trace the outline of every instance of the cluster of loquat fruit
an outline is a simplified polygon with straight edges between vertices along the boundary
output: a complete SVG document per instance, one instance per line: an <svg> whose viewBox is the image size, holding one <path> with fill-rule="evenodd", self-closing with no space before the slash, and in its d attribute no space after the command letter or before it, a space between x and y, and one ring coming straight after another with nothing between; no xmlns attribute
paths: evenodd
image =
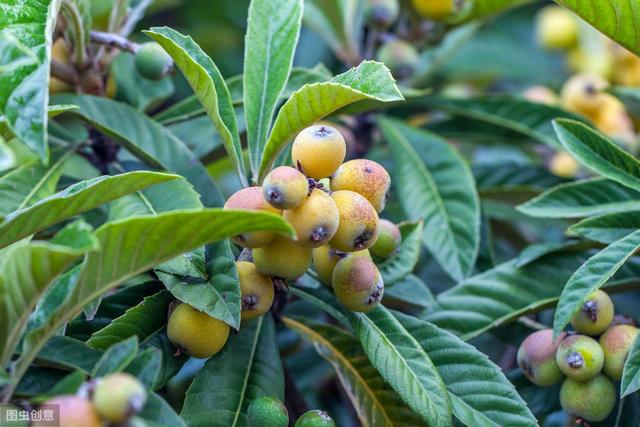
<svg viewBox="0 0 640 427"><path fill-rule="evenodd" d="M136 377L124 372L117 372L94 380L88 383L75 395L60 395L45 401L43 405L58 407L59 411L58 425L62 427L102 427L106 425L123 425L134 415L141 411L145 405L147 398L147 393L145 388Z"/></svg>
<svg viewBox="0 0 640 427"><path fill-rule="evenodd" d="M574 74L567 80L562 88L559 96L550 89L543 86L535 86L526 90L523 95L532 101L561 106L567 110L582 115L591 121L597 129L628 149L637 150L637 137L632 119L623 103L616 97L607 91L611 85L640 86L640 58L599 33L581 20L573 13L559 6L552 6L541 8L536 18L536 34L539 45L544 48L566 53L567 65ZM568 153L561 151L552 158L548 168L558 176L572 178L579 172L579 165Z"/></svg>
<svg viewBox="0 0 640 427"><path fill-rule="evenodd" d="M551 329L539 330L531 334L522 342L517 354L517 361L527 378L534 384L544 387L550 386L563 382L560 391L560 402L563 410L575 418L578 423L603 421L612 412L616 404L616 388L613 381L619 381L622 377L624 365L631 347L639 331L630 319L614 315L614 303L604 291L598 290L588 297L579 311L575 313L570 321L575 331L560 334L555 340Z"/></svg>
<svg viewBox="0 0 640 427"><path fill-rule="evenodd" d="M269 312L274 300L275 286L300 278L312 267L314 273L323 284L332 289L339 302L347 309L358 312L368 312L382 300L384 289L383 279L370 253L382 259L392 256L401 242L400 230L394 223L379 218L378 214L384 209L390 185L390 175L381 165L371 160L357 159L345 162L346 144L342 134L334 127L324 124L318 124L302 130L294 140L291 152L292 163L297 167L278 166L265 177L262 185L243 188L229 197L224 208L270 212L284 217L296 232L296 239L266 231L246 233L233 237L232 241L244 249L236 263L241 294L241 317L244 322ZM210 357L222 349L229 335L229 325L197 310L188 304L180 303L170 314L167 333L171 341L192 356L200 358Z"/></svg>
<svg viewBox="0 0 640 427"><path fill-rule="evenodd" d="M289 426L289 414L285 405L277 398L268 396L264 396L253 400L250 404L248 410L248 423L249 427L285 427ZM297 419L293 427L335 427L335 422L325 411L314 409L306 412Z"/></svg>

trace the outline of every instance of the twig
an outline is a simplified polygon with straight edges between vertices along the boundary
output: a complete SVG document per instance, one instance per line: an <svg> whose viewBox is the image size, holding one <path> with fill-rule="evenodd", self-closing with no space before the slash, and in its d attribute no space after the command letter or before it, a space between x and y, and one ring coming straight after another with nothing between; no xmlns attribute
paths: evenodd
<svg viewBox="0 0 640 427"><path fill-rule="evenodd" d="M77 85L79 82L79 76L77 72L74 68L67 66L53 59L51 61L51 72L52 76L57 78L69 84L73 85Z"/></svg>
<svg viewBox="0 0 640 427"><path fill-rule="evenodd" d="M518 318L518 322L532 329L537 330L541 330L548 329L548 327L547 326L532 319L528 317L523 316L523 317Z"/></svg>
<svg viewBox="0 0 640 427"><path fill-rule="evenodd" d="M123 51L134 53L139 49L139 45L131 41L125 37L112 33L97 31L90 31L91 40L93 43L105 45L111 47L115 47Z"/></svg>

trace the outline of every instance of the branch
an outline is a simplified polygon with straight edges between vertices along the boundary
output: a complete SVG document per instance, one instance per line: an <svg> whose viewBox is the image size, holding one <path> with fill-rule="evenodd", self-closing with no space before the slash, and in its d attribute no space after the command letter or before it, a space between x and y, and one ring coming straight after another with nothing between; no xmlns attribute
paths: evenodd
<svg viewBox="0 0 640 427"><path fill-rule="evenodd" d="M104 45L117 48L120 50L129 52L134 53L139 49L139 45L131 41L125 37L112 33L91 30L90 35L93 43Z"/></svg>

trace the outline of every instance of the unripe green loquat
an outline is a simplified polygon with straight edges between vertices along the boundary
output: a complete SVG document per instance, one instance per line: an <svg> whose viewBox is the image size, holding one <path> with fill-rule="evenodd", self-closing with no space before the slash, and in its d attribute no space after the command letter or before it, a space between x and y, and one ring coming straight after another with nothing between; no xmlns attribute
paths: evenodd
<svg viewBox="0 0 640 427"><path fill-rule="evenodd" d="M213 356L221 350L225 345L229 335L230 329L229 325L202 312L187 304L181 303L174 309L169 318L167 329L167 334L172 343L185 351L190 355L197 358L205 358Z"/></svg>
<svg viewBox="0 0 640 427"><path fill-rule="evenodd" d="M604 332L599 339L599 343L603 350L604 356L604 363L603 370L612 380L620 380L622 376L624 365L631 347L638 334L638 328L628 325L618 325L611 327Z"/></svg>
<svg viewBox="0 0 640 427"><path fill-rule="evenodd" d="M158 43L153 42L149 42L142 45L135 53L135 61L134 61L136 69L141 76L147 79L154 80L159 80L168 74L172 66L172 59Z"/></svg>
<svg viewBox="0 0 640 427"><path fill-rule="evenodd" d="M594 336L598 335L607 329L611 323L614 317L614 307L611 299L603 290L597 290L588 297L578 312L574 314L571 320L572 326L580 333Z"/></svg>
<svg viewBox="0 0 640 427"><path fill-rule="evenodd" d="M332 276L332 283L333 289L337 298L343 306L352 311L359 312L367 312L373 309L382 299L384 291L384 285L382 277L375 263L369 258L362 256L348 256L336 263Z"/></svg>
<svg viewBox="0 0 640 427"><path fill-rule="evenodd" d="M263 193L265 200L277 209L292 209L298 207L306 200L309 193L309 183L307 179L301 172L294 168L287 166L281 166L272 170L265 178L262 185Z"/></svg>
<svg viewBox="0 0 640 427"><path fill-rule="evenodd" d="M303 414L296 422L294 427L335 427L335 421L331 418L327 412L320 410L310 410Z"/></svg>
<svg viewBox="0 0 640 427"><path fill-rule="evenodd" d="M533 383L539 386L550 386L558 383L565 377L556 361L556 353L559 346L565 335L563 334L553 341L553 332L550 328L534 332L527 337L521 344L517 353L517 363L529 380Z"/></svg>
<svg viewBox="0 0 640 427"><path fill-rule="evenodd" d="M313 249L312 254L313 266L314 270L318 275L322 283L328 287L332 287L332 275L337 262L349 256L364 256L370 259L371 257L367 249L360 251L348 253L339 251L331 247L327 244Z"/></svg>
<svg viewBox="0 0 640 427"><path fill-rule="evenodd" d="M400 10L400 6L398 0L366 0L364 14L367 23L377 29L387 29L397 20Z"/></svg>
<svg viewBox="0 0 640 427"><path fill-rule="evenodd" d="M330 245L339 250L345 252L351 252L366 249L373 245L378 237L379 229L378 231L379 219L376 210L366 198L355 192L347 190L334 191L331 196L336 203L339 214L339 221L338 230L330 241Z"/></svg>
<svg viewBox="0 0 640 427"><path fill-rule="evenodd" d="M245 261L237 261L236 266L238 274L241 293L241 308L242 306L241 316L242 320L249 320L262 315L269 311L272 305L274 298L274 286L271 278L260 273L253 263Z"/></svg>
<svg viewBox="0 0 640 427"><path fill-rule="evenodd" d="M283 216L291 225L295 230L297 238L297 243L302 246L314 248L324 245L333 237L337 230L339 221L339 213L335 201L325 191L318 189L314 189L311 194L303 204L296 208L284 211Z"/></svg>
<svg viewBox="0 0 640 427"><path fill-rule="evenodd" d="M387 258L393 255L398 249L402 240L401 232L398 226L392 222L385 219L380 219L379 224L379 235L375 242L370 248L371 253L383 258Z"/></svg>
<svg viewBox="0 0 640 427"><path fill-rule="evenodd" d="M556 362L561 371L568 377L577 381L586 381L592 378L601 372L604 362L604 355L601 347L593 338L583 335L571 335L562 340L558 347L556 355Z"/></svg>
<svg viewBox="0 0 640 427"><path fill-rule="evenodd" d="M333 127L323 124L308 127L301 131L296 137L292 145L292 153L291 151L293 165L299 169L307 176L317 180L331 176L342 163L346 155L346 144L344 139L338 130Z"/></svg>
<svg viewBox="0 0 640 427"><path fill-rule="evenodd" d="M263 189L255 186L243 188L231 195L224 205L224 209L236 209L251 210L269 212L281 215L281 210L275 208L268 203L263 196ZM270 243L275 238L275 233L268 231L256 231L234 236L231 240L238 245L245 248L256 248L264 246Z"/></svg>
<svg viewBox="0 0 640 427"><path fill-rule="evenodd" d="M604 374L599 374L585 382L580 382L570 378L566 378L563 383L560 390L560 402L563 410L573 416L578 417L590 422L598 422L606 419L614 408L616 403L616 391L612 382Z"/></svg>
<svg viewBox="0 0 640 427"><path fill-rule="evenodd" d="M377 55L378 61L383 62L397 79L402 80L409 78L413 75L419 62L419 55L415 47L408 42L400 39L395 39L385 42L379 49Z"/></svg>
<svg viewBox="0 0 640 427"><path fill-rule="evenodd" d="M253 400L249 406L247 415L249 427L287 427L289 423L289 416L288 411L284 404L277 398L268 396L264 396Z"/></svg>
<svg viewBox="0 0 640 427"><path fill-rule="evenodd" d="M539 11L536 17L536 33L539 44L543 47L549 49L568 49L572 47L577 43L579 34L579 25L576 17L571 11L559 6L551 5L543 8Z"/></svg>
<svg viewBox="0 0 640 427"><path fill-rule="evenodd" d="M259 272L266 275L285 279L294 280L304 275L311 263L311 248L298 245L296 242L287 237L278 235L271 243L264 247L253 250L253 257L255 265Z"/></svg>
<svg viewBox="0 0 640 427"><path fill-rule="evenodd" d="M363 159L355 159L347 162L341 165L331 179L331 187L333 191L346 190L354 191L365 197L374 207L378 213L383 210L387 199L391 181L389 174L381 165L374 161Z"/></svg>
<svg viewBox="0 0 640 427"><path fill-rule="evenodd" d="M119 372L107 376L98 380L94 389L92 398L94 406L99 414L105 419L114 423L121 423L127 420L133 415L141 411L146 403L147 395L147 391L137 378L127 373Z"/></svg>
<svg viewBox="0 0 640 427"><path fill-rule="evenodd" d="M102 423L97 411L87 398L75 395L62 395L51 398L42 404L46 405L59 405L59 427L102 427Z"/></svg>

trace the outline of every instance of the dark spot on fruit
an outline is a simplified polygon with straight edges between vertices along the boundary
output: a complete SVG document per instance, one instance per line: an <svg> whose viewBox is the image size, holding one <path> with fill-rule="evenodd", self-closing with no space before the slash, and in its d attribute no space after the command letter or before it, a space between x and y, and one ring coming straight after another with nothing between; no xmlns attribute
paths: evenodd
<svg viewBox="0 0 640 427"><path fill-rule="evenodd" d="M592 95L596 94L597 91L595 86L593 84L589 83L585 85L585 92L590 95Z"/></svg>
<svg viewBox="0 0 640 427"><path fill-rule="evenodd" d="M585 302L582 308L582 311L586 317L588 317L592 322L596 322L598 317L598 306L596 302L590 300Z"/></svg>
<svg viewBox="0 0 640 427"><path fill-rule="evenodd" d="M581 354L580 354L576 352L572 352L567 356L566 361L568 365L569 366L574 369L578 369L584 366L584 359Z"/></svg>
<svg viewBox="0 0 640 427"><path fill-rule="evenodd" d="M326 137L326 136L331 134L332 133L330 129L329 129L324 126L320 126L314 133L318 136L322 137Z"/></svg>
<svg viewBox="0 0 640 427"><path fill-rule="evenodd" d="M258 298L253 295L249 295L242 298L242 310L245 311L251 311L255 310L258 304Z"/></svg>
<svg viewBox="0 0 640 427"><path fill-rule="evenodd" d="M372 168L371 168L367 166L365 167L364 168L364 172L367 173L371 173L373 172Z"/></svg>
<svg viewBox="0 0 640 427"><path fill-rule="evenodd" d="M376 288L370 295L367 301L367 305L372 305L376 303L381 299L384 286L380 283L379 283Z"/></svg>
<svg viewBox="0 0 640 427"><path fill-rule="evenodd" d="M311 242L315 243L319 242L323 240L327 237L328 233L326 227L322 226L319 226L315 228L311 234L310 239Z"/></svg>
<svg viewBox="0 0 640 427"><path fill-rule="evenodd" d="M304 174L304 170L300 161L299 160L296 162L296 166L299 171Z"/></svg>
<svg viewBox="0 0 640 427"><path fill-rule="evenodd" d="M369 230L366 230L354 240L354 248L358 249L362 249L366 248L367 244L372 237L373 236L373 232Z"/></svg>
<svg viewBox="0 0 640 427"><path fill-rule="evenodd" d="M272 189L268 191L268 196L270 201L274 203L281 203L283 200L282 194L279 190Z"/></svg>

